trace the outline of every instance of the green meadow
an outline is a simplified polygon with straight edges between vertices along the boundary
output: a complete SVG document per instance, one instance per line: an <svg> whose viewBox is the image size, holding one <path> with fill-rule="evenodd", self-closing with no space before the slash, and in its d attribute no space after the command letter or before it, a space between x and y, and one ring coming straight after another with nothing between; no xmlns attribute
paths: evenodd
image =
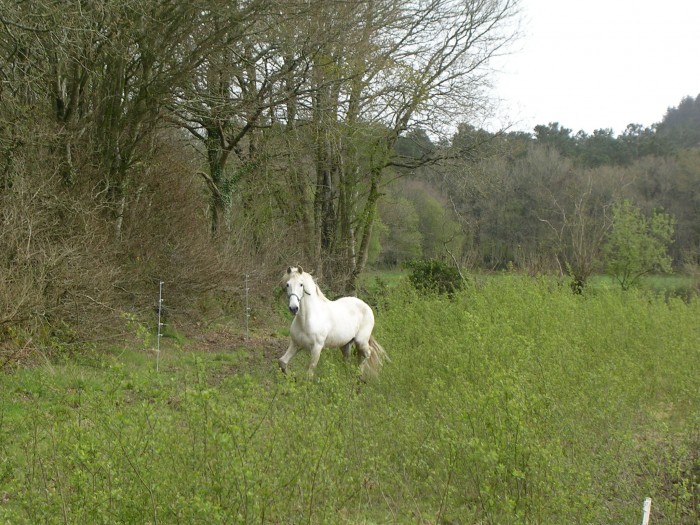
<svg viewBox="0 0 700 525"><path fill-rule="evenodd" d="M131 347L90 352L0 374L0 524L221 524L225 523L316 524L602 524L641 523L643 499L652 497L652 524L696 524L700 518L700 303L634 289L624 293L613 287L595 287L580 296L551 280L509 276L479 280L451 298L412 290L404 283L376 287L369 298L376 310L376 336L391 357L378 382L360 383L354 361L346 364L337 350L324 350L314 382L304 379L307 355L301 352L291 364L293 375L285 377L277 369L276 359L283 351L284 339L269 336L265 343L205 351L191 341L164 339L158 372L153 352ZM290 319L280 317L280 332Z"/></svg>

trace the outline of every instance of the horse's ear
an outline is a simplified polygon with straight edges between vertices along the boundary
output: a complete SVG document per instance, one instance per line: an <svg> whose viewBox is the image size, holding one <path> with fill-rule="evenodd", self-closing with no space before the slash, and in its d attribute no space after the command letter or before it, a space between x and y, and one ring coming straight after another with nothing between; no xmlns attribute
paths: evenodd
<svg viewBox="0 0 700 525"><path fill-rule="evenodd" d="M292 270L292 268L290 267L288 267L287 272L287 274L291 274Z"/></svg>
<svg viewBox="0 0 700 525"><path fill-rule="evenodd" d="M298 268L298 272L301 274L302 273L304 273L304 271L302 267L300 265Z"/></svg>

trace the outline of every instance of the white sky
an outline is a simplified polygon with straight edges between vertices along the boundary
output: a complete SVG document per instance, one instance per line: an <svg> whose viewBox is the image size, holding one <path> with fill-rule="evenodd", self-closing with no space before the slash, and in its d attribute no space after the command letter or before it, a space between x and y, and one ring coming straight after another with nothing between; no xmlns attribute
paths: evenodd
<svg viewBox="0 0 700 525"><path fill-rule="evenodd" d="M622 132L630 122L648 126L661 121L668 107L677 106L683 97L700 95L700 0L521 0L521 38L510 47L510 55L496 59L492 64L497 71L493 79L496 98L500 99L497 121L501 126L511 124L514 130L532 131L535 125L557 122L575 132L582 130L591 134L595 129L610 128L617 134Z"/></svg>

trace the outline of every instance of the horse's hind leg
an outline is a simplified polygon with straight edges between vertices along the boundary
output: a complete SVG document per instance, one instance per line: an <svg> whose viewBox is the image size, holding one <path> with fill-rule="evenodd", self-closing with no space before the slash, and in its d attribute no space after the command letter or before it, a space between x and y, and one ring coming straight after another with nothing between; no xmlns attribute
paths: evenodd
<svg viewBox="0 0 700 525"><path fill-rule="evenodd" d="M361 343L356 341L356 346L358 350L359 356L361 359L360 365L359 365L361 373L363 377L367 375L368 369L370 365L370 361L371 351L368 340Z"/></svg>
<svg viewBox="0 0 700 525"><path fill-rule="evenodd" d="M343 355L346 360L350 358L351 356L351 349L353 342L353 340L352 340L343 346L341 348Z"/></svg>

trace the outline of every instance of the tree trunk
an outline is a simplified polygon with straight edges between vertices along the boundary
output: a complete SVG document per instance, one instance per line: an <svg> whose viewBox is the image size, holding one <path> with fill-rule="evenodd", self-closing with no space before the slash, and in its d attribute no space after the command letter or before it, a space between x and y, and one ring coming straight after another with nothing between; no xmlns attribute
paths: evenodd
<svg viewBox="0 0 700 525"><path fill-rule="evenodd" d="M213 126L206 130L207 136L207 158L209 170L209 176L205 177L210 193L210 224L212 237L216 237L219 233L225 212L225 202L221 190L226 154L221 145L222 137L219 129Z"/></svg>
<svg viewBox="0 0 700 525"><path fill-rule="evenodd" d="M372 171L369 194L365 204L359 225L360 244L357 250L354 267L347 284L348 292L354 292L357 288L357 282L366 265L368 257L369 246L377 209L377 203L380 197L379 187L378 184L384 167L376 167Z"/></svg>

